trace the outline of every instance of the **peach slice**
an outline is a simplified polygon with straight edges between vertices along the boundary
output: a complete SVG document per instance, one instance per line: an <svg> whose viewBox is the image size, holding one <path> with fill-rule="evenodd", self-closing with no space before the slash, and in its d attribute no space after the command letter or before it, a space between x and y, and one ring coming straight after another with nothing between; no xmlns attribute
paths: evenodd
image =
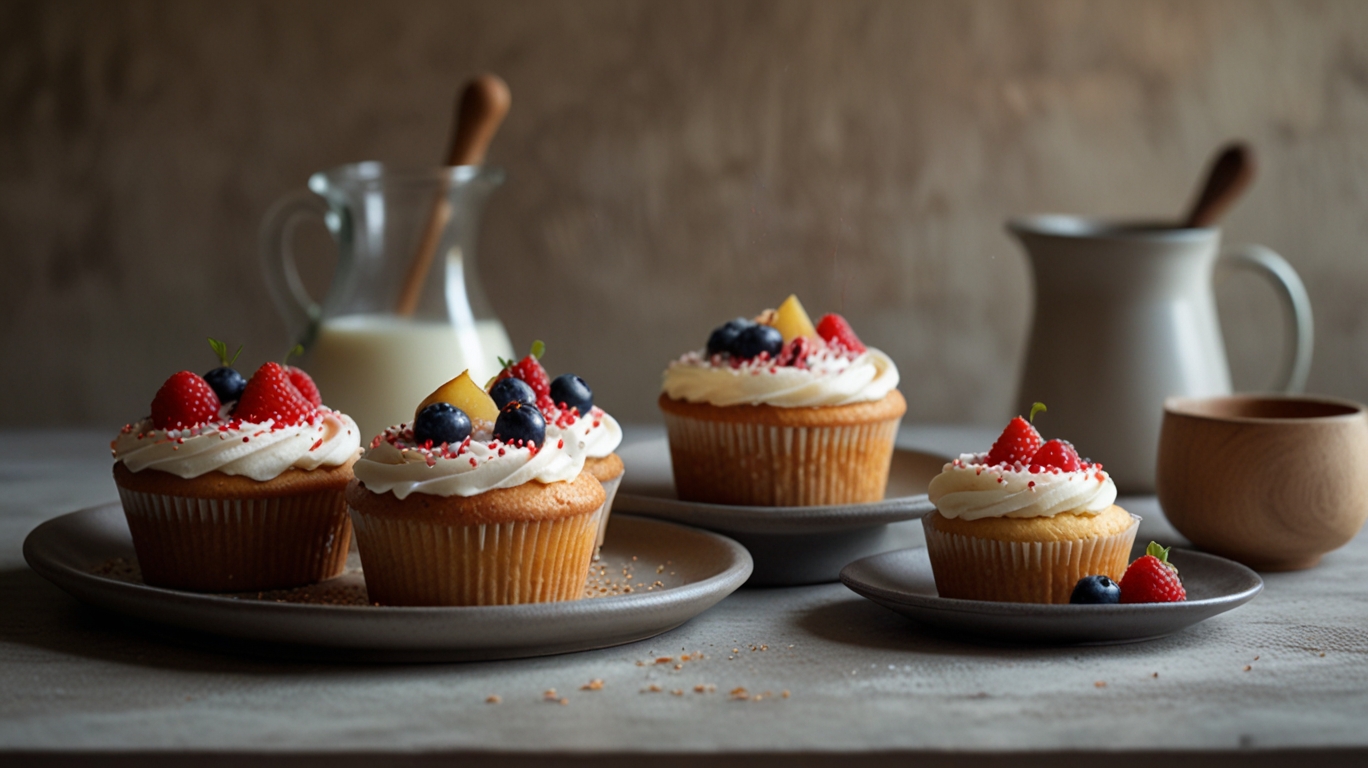
<svg viewBox="0 0 1368 768"><path fill-rule="evenodd" d="M816 340L819 336L809 316L795 295L790 295L778 308L770 325L780 331L786 344L800 336Z"/></svg>
<svg viewBox="0 0 1368 768"><path fill-rule="evenodd" d="M472 419L481 419L492 423L498 418L498 410L492 398L472 380L468 370L441 386L421 402L415 411L415 416L428 406L437 402L446 402L462 410Z"/></svg>

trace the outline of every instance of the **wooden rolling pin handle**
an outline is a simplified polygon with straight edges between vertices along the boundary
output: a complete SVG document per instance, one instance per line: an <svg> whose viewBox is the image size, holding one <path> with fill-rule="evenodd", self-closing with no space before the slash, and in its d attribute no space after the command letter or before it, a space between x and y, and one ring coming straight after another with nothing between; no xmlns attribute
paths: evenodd
<svg viewBox="0 0 1368 768"><path fill-rule="evenodd" d="M1252 182L1255 174L1255 165L1252 150L1243 143L1235 142L1225 146L1210 166L1205 183L1183 223L1183 227L1206 227L1214 225L1238 199Z"/></svg>
<svg viewBox="0 0 1368 768"><path fill-rule="evenodd" d="M467 85L456 105L455 128L446 161L449 166L482 164L488 148L510 107L511 97L507 84L495 74L482 74ZM396 308L398 316L412 316L417 309L424 281L452 212L444 187L435 199L422 240L405 276Z"/></svg>
<svg viewBox="0 0 1368 768"><path fill-rule="evenodd" d="M511 99L509 88L501 78L492 74L484 74L477 77L467 85L457 105L456 128L447 157L447 164L452 166L465 165L477 165L483 163L488 148L510 107Z"/></svg>

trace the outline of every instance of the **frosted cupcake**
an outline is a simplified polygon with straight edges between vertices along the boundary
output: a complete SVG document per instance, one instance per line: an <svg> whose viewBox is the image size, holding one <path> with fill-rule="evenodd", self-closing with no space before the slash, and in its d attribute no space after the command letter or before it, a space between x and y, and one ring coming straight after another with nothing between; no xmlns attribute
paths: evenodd
<svg viewBox="0 0 1368 768"><path fill-rule="evenodd" d="M498 408L514 399L523 399L530 403L535 403L547 421L553 424L565 435L573 437L577 451L585 456L584 470L595 477L604 488L606 499L599 521L595 550L603 544L613 501L625 471L624 463L615 451L622 441L621 427L612 416L594 404L592 390L582 378L573 374L564 374L551 381L540 361L546 346L540 341L535 341L529 355L516 362L504 361L504 367L490 384L489 391Z"/></svg>
<svg viewBox="0 0 1368 768"><path fill-rule="evenodd" d="M1044 441L1027 419L1015 417L987 454L965 454L947 465L930 484L929 497L938 510L923 517L928 552L940 597L1034 603L1068 603L1075 586L1083 576L1104 575L1118 581L1127 567L1129 554L1140 520L1115 504L1116 487L1101 465L1081 459L1071 444L1061 440Z"/></svg>
<svg viewBox="0 0 1368 768"><path fill-rule="evenodd" d="M114 474L144 580L148 585L200 591L249 591L295 587L333 577L344 568L352 532L343 495L361 446L357 427L350 417L322 406L316 387L302 370L267 362L247 382L227 364L204 377L183 370L166 381L153 400L150 417L124 427L111 445Z"/></svg>
<svg viewBox="0 0 1368 768"><path fill-rule="evenodd" d="M464 373L429 396L418 408L413 426L398 424L376 437L355 466L356 478L346 490L370 600L385 605L496 605L573 600L582 597L606 496L602 486L584 467L583 445L554 421L549 424L533 400L512 398L501 407Z"/></svg>
<svg viewBox="0 0 1368 768"><path fill-rule="evenodd" d="M883 498L897 429L907 405L897 389L898 369L883 352L864 346L841 315L827 314L815 327L795 296L790 296L778 309L765 312L755 321L736 319L714 330L705 349L685 354L666 368L659 403L667 426L675 484L679 499L720 504L772 506L808 506L879 501Z"/></svg>

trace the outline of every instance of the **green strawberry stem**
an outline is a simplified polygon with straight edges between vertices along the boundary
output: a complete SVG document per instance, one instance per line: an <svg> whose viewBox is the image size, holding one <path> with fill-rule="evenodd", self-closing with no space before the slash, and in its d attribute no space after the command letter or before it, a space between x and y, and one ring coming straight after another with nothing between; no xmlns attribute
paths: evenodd
<svg viewBox="0 0 1368 768"><path fill-rule="evenodd" d="M1176 573L1178 569L1173 564L1168 561L1168 557L1171 547L1164 547L1153 541L1152 541L1147 545L1146 554L1154 557L1164 564L1171 568Z"/></svg>
<svg viewBox="0 0 1368 768"><path fill-rule="evenodd" d="M209 344L219 359L222 367L231 367L241 352L244 347L240 344L238 348L230 360L227 355L227 345L223 342L208 336Z"/></svg>
<svg viewBox="0 0 1368 768"><path fill-rule="evenodd" d="M287 352L282 362L285 367L289 367L288 362L291 357L302 356L304 353L304 348L302 344L297 344Z"/></svg>
<svg viewBox="0 0 1368 768"><path fill-rule="evenodd" d="M535 340L532 345L529 354L531 358L538 359L545 354L546 344L540 340ZM501 357L496 357L500 365L500 369L505 369L517 363L517 359L505 359Z"/></svg>
<svg viewBox="0 0 1368 768"><path fill-rule="evenodd" d="M1040 412L1047 412L1047 407L1041 402L1035 402L1030 411L1028 418L1028 422L1033 423L1035 415Z"/></svg>

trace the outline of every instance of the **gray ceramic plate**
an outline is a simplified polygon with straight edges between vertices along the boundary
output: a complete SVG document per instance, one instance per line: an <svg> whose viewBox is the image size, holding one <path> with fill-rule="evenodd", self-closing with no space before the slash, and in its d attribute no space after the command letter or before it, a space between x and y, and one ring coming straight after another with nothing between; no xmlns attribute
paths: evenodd
<svg viewBox="0 0 1368 768"><path fill-rule="evenodd" d="M631 585L663 581L661 588L635 588L633 593L568 602L493 607L413 608L308 603L311 594L364 595L359 568L315 587L280 594L285 599L302 599L301 603L177 591L147 586L125 573L111 573L108 564L119 559L133 567L135 555L121 506L113 504L63 515L39 526L24 541L24 557L34 570L80 600L121 614L190 631L208 644L252 652L365 661L456 661L537 656L607 647L646 639L677 627L722 600L747 580L752 568L750 555L737 543L719 535L664 522L613 515L600 562L612 578L620 578L621 568L631 565L642 571Z"/></svg>
<svg viewBox="0 0 1368 768"><path fill-rule="evenodd" d="M901 448L894 451L885 501L871 503L814 507L759 507L720 505L681 501L675 497L668 445L664 438L633 443L617 450L627 468L613 510L655 517L724 533L746 546L755 562L751 585L793 585L836 581L842 567L856 558L919 542L920 526L913 529L890 528L890 523L917 519L933 509L925 495L930 480L941 471L947 458Z"/></svg>
<svg viewBox="0 0 1368 768"><path fill-rule="evenodd" d="M1248 602L1262 590L1263 582L1257 573L1242 565L1211 554L1174 549L1169 557L1179 569L1189 600L1179 603L1115 605L1042 605L939 598L925 548L914 548L875 555L850 564L841 571L840 580L858 594L940 632L1000 644L1109 644L1135 642L1167 636Z"/></svg>

